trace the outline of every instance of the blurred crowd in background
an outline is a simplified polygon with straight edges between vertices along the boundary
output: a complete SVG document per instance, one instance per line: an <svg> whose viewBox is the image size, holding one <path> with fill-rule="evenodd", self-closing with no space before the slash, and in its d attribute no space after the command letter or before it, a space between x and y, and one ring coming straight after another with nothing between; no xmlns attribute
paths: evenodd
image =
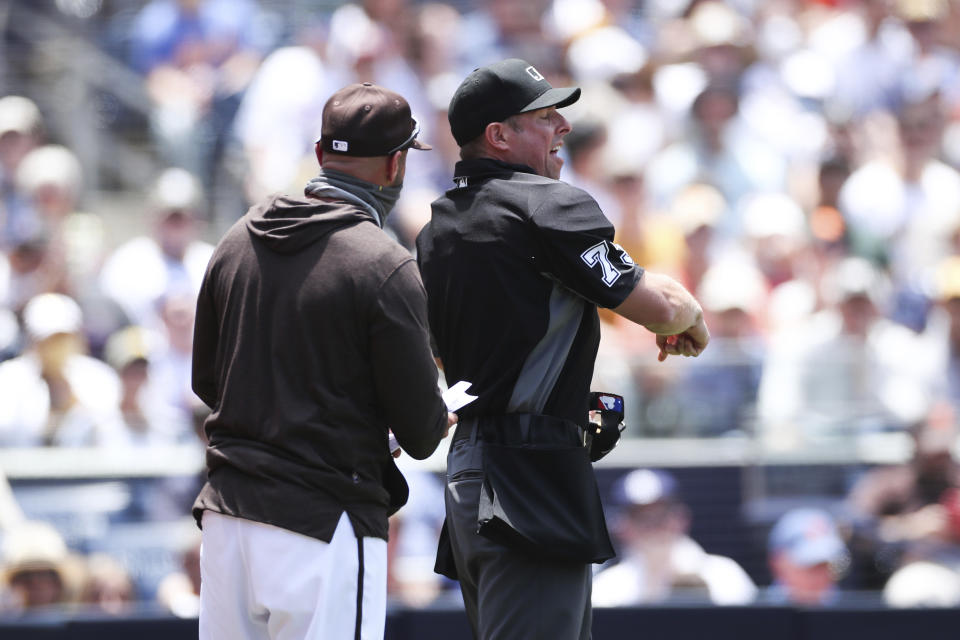
<svg viewBox="0 0 960 640"><path fill-rule="evenodd" d="M676 477L645 468L618 479L607 497L623 560L597 575L596 602L611 605L659 602L685 587L715 603L786 602L830 604L839 588L883 590L886 603L960 606L960 476L954 454L960 406L960 3L956 0L606 0L358 0L354 3L299 0L46 0L5 4L0 20L0 448L91 447L102 451L202 445L204 408L189 389L193 301L217 237L256 200L271 192L299 193L317 168L313 153L322 105L333 91L348 83L370 80L404 94L434 151L410 156L402 198L388 221L389 232L410 249L434 198L449 187L458 152L445 119L449 97L469 70L504 57L524 57L557 86L580 85L584 97L564 112L574 126L563 147L565 181L584 188L599 202L635 262L678 277L702 301L714 339L702 358L658 363L652 335L607 313L594 387L626 396L628 438L748 439L774 451L841 448L871 434L903 434L912 452L904 462L855 474L832 511L802 506L771 527L762 574L706 551L689 536L690 511ZM183 616L196 614L196 538L179 536L175 568L146 582L106 552L78 554L78 541L26 513L9 490L0 508L4 568L0 611L79 601L118 614L135 601L156 601ZM432 573L432 555L443 507L435 474L411 471L412 501L393 523L391 595L416 607L443 599L452 587ZM166 522L187 515L196 483L170 480L132 492L123 521Z"/></svg>

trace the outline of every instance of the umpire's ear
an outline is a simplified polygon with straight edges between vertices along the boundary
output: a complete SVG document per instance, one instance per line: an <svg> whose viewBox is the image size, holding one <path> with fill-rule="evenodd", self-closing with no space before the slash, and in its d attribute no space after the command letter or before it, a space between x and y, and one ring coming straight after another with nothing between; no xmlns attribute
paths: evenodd
<svg viewBox="0 0 960 640"><path fill-rule="evenodd" d="M501 151L509 151L509 144L505 129L508 125L503 122L493 122L488 124L484 131L484 137L487 144L492 148Z"/></svg>

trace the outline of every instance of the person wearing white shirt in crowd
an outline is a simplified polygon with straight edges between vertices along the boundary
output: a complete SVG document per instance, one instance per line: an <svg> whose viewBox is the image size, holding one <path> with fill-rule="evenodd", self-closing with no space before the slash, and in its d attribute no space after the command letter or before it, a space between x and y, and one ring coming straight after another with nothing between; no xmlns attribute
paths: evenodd
<svg viewBox="0 0 960 640"><path fill-rule="evenodd" d="M102 292L118 303L127 314L130 321L144 327L157 330L162 327L157 303L163 298L174 293L183 293L196 297L214 246L198 238L199 224L197 216L202 205L203 195L202 188L197 178L183 169L173 168L162 172L153 188L149 203L155 217L154 235L134 237L120 246L107 258L101 271L99 281Z"/></svg>
<svg viewBox="0 0 960 640"><path fill-rule="evenodd" d="M157 384L154 373L154 358L161 345L160 337L141 327L133 325L114 332L106 342L104 358L116 370L121 382L120 423L110 434L110 445L140 447L170 445L183 440L186 434L193 435L192 426L181 412L167 402Z"/></svg>
<svg viewBox="0 0 960 640"><path fill-rule="evenodd" d="M37 105L30 99L22 96L9 95L0 97L0 210L4 214L0 220L0 246L7 250L23 237L24 232L29 230L32 220L28 197L22 190L16 179L19 167L25 157L43 142L43 117Z"/></svg>
<svg viewBox="0 0 960 640"><path fill-rule="evenodd" d="M602 607L631 606L661 602L686 595L720 605L743 605L753 601L758 589L744 570L733 559L708 553L687 534L690 519L689 508L678 499L674 476L659 470L639 469L629 473L617 481L613 490L613 500L622 510L615 522L614 530L620 543L619 563L601 571L594 577L592 597L593 605Z"/></svg>
<svg viewBox="0 0 960 640"><path fill-rule="evenodd" d="M853 252L888 263L897 293L897 315L907 324L916 329L922 328L924 282L939 261L952 253L950 234L960 223L960 171L939 158L946 112L946 102L938 93L930 93L905 103L896 115L899 144L893 157L871 159L856 169L841 188L839 202L841 211L848 222Z"/></svg>
<svg viewBox="0 0 960 640"><path fill-rule="evenodd" d="M116 373L106 364L86 354L82 332L82 312L76 302L63 294L47 293L32 298L23 309L23 324L31 344L24 354L0 364L0 446L74 446L95 445L104 441L111 426L116 424L120 393L120 386Z"/></svg>
<svg viewBox="0 0 960 640"><path fill-rule="evenodd" d="M921 345L915 333L883 316L889 304L889 281L883 272L863 258L844 258L825 275L822 285L826 307L803 324L789 343L770 350L765 361L759 391L758 411L764 435L779 444L833 441L862 434L903 429L922 412L931 391L930 362L915 357Z"/></svg>

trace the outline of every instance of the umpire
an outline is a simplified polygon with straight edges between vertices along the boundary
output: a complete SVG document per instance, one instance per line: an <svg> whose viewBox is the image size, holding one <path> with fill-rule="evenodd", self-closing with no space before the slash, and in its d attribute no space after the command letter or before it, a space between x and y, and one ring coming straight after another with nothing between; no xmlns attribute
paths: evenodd
<svg viewBox="0 0 960 640"><path fill-rule="evenodd" d="M417 238L418 260L428 297L430 327L448 379L470 381L478 399L463 409L448 458L445 500L447 516L438 551L437 570L460 581L469 620L479 639L582 639L591 637L591 564L613 556L584 434L588 421L589 386L599 342L598 306L606 307L656 333L661 361L669 355L698 356L710 340L698 302L673 278L643 271L614 240L614 229L589 194L558 180L563 162L558 153L572 126L556 109L576 102L580 88L553 88L536 68L523 60L508 59L477 69L462 82L450 102L448 118L463 159L455 167L454 187L432 204L432 219Z"/></svg>
<svg viewBox="0 0 960 640"><path fill-rule="evenodd" d="M416 140L419 129L406 100L392 91L367 83L347 86L330 97L322 113L322 137L315 148L321 171L306 187L304 199L277 195L252 208L224 235L209 264L198 299L193 358L193 390L213 410L206 421L208 480L194 504L194 516L202 527L200 639L285 638L336 640L383 638L385 622L387 517L406 501L407 488L388 451L388 425L409 454L421 459L433 452L456 416L447 413L437 386L437 369L429 347L425 294L413 257L382 231L383 222L400 193L408 148L430 149Z"/></svg>

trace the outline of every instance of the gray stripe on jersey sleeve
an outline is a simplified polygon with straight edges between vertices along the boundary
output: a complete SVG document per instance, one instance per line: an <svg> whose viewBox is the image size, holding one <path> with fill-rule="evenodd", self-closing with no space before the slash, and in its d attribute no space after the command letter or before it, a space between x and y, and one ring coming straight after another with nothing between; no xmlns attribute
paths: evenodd
<svg viewBox="0 0 960 640"><path fill-rule="evenodd" d="M548 399L558 379L580 327L585 301L558 283L554 283L550 298L549 307L550 315L547 329L544 335L528 356L519 375L507 407L507 413L542 413Z"/></svg>

